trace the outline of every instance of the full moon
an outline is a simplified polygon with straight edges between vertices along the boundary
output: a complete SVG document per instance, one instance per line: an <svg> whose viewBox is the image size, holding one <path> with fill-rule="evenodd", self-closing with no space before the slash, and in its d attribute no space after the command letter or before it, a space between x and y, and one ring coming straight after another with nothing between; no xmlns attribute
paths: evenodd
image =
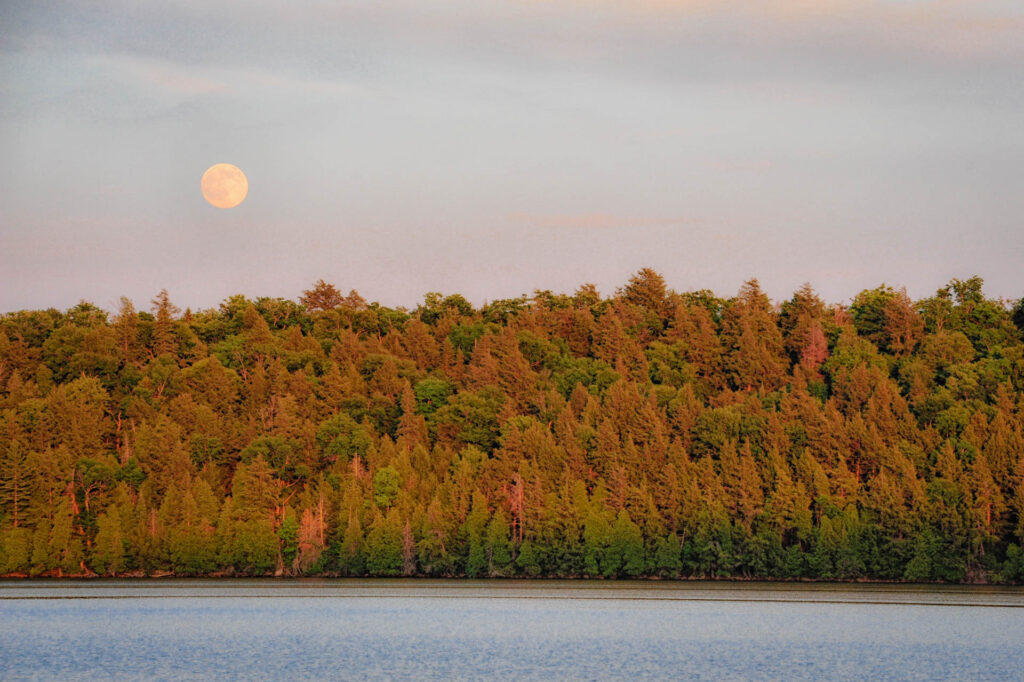
<svg viewBox="0 0 1024 682"><path fill-rule="evenodd" d="M211 205L220 208L231 208L237 206L246 198L248 190L248 182L244 173L236 166L226 163L220 163L212 166L206 170L201 179L201 190L204 197Z"/></svg>

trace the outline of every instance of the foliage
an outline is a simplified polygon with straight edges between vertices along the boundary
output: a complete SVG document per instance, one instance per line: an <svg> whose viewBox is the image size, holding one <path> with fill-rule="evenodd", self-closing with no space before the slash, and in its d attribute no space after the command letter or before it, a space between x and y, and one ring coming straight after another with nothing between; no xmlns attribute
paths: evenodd
<svg viewBox="0 0 1024 682"><path fill-rule="evenodd" d="M920 302L887 285L856 294L849 307L828 306L806 285L776 307L753 279L728 300L706 291L675 293L658 273L644 268L608 299L586 284L570 296L543 291L474 308L463 296L429 293L414 312L384 307L319 280L296 301L232 296L215 309L182 313L162 290L145 313L124 298L113 317L85 301L67 311L23 311L0 316L0 575L220 574L639 577L745 577L1024 582L1024 304L986 299L979 277L956 280Z"/></svg>

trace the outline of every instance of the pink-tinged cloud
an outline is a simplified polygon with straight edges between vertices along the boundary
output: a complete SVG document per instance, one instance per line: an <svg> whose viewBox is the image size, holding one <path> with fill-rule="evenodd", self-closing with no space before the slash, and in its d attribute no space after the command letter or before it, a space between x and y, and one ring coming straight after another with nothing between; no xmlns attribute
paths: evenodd
<svg viewBox="0 0 1024 682"><path fill-rule="evenodd" d="M168 62L123 55L97 58L93 60L105 67L119 71L124 74L131 80L145 86L155 86L160 89L176 94L189 95L198 95L229 91L228 86L216 80L196 75L193 70Z"/></svg>
<svg viewBox="0 0 1024 682"><path fill-rule="evenodd" d="M544 215L517 212L509 215L511 221L518 224L543 229L615 229L700 224L702 220L689 217L668 217L628 216L599 213Z"/></svg>
<svg viewBox="0 0 1024 682"><path fill-rule="evenodd" d="M638 22L665 21L664 32L685 31L688 22L707 22L749 41L764 43L816 37L827 41L829 37L855 39L864 50L903 48L944 56L969 58L993 54L1019 54L1024 52L1024 5L1011 10L1007 3L978 0L967 2L944 0L910 2L898 0L528 0L525 5L534 7L560 6L583 17L608 12L618 15L623 21L624 32L628 34L630 19Z"/></svg>

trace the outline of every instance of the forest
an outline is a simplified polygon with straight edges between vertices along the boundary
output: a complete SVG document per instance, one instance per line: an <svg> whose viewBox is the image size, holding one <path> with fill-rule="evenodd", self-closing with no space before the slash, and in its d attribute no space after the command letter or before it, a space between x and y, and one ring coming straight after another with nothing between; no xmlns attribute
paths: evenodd
<svg viewBox="0 0 1024 682"><path fill-rule="evenodd" d="M918 302L890 285L862 291L847 304L827 304L806 284L785 301L773 303L753 279L728 299L708 291L674 292L659 273L643 268L610 297L585 284L572 295L541 291L476 307L459 294L428 293L415 309L389 308L319 280L297 300L232 296L213 309L180 311L164 290L142 311L125 298L114 315L84 301L69 310L15 311L0 316L0 576L348 576L689 578L1024 582L1024 302L986 299L980 277L954 281Z"/></svg>

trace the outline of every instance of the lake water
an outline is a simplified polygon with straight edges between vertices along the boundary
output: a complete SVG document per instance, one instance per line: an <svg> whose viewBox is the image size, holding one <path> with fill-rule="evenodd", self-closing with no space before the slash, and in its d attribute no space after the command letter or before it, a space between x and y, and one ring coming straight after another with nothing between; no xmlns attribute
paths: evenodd
<svg viewBox="0 0 1024 682"><path fill-rule="evenodd" d="M155 580L147 581L0 581L0 679L124 679L147 678L265 679L679 679L1024 679L1024 590L1013 588L797 584L546 581Z"/></svg>

